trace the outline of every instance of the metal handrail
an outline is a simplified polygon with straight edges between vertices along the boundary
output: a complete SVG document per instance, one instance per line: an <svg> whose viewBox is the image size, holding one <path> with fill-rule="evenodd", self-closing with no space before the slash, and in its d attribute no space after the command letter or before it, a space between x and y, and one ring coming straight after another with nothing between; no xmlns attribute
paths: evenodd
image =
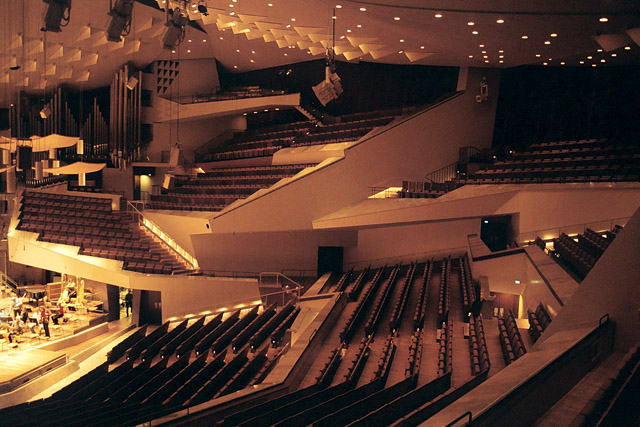
<svg viewBox="0 0 640 427"><path fill-rule="evenodd" d="M259 284L262 285L264 284L263 277L267 277L271 276L276 277L276 285L280 285L279 278L282 278L287 280L296 287L297 287L299 291L303 286L287 276L279 272L261 272L259 275Z"/></svg>
<svg viewBox="0 0 640 427"><path fill-rule="evenodd" d="M469 418L468 419L467 425L471 425L472 421L472 415L471 411L467 411L456 418L446 425L445 427L450 427L454 425L459 421L460 421L465 418Z"/></svg>
<svg viewBox="0 0 640 427"><path fill-rule="evenodd" d="M5 272L0 271L0 283L5 286L7 286L12 289L16 294L18 290L18 284L10 277L4 273Z"/></svg>
<svg viewBox="0 0 640 427"><path fill-rule="evenodd" d="M133 213L136 217L140 225L142 225L150 231L162 241L174 252L187 262L186 263L196 270L199 268L197 261L194 257L181 247L178 243L162 230L159 226L149 219L129 201L127 199L127 211Z"/></svg>

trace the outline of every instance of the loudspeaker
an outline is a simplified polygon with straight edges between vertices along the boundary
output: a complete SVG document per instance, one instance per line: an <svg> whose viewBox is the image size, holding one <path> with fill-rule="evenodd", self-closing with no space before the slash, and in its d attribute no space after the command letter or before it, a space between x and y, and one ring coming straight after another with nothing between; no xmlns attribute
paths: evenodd
<svg viewBox="0 0 640 427"><path fill-rule="evenodd" d="M136 86L138 84L138 80L137 78L132 76L132 78L131 76L126 84L126 86L129 90L133 90Z"/></svg>
<svg viewBox="0 0 640 427"><path fill-rule="evenodd" d="M32 147L26 146L19 146L17 154L18 156L17 165L18 163L18 169L26 170L31 169L32 165Z"/></svg>
<svg viewBox="0 0 640 427"><path fill-rule="evenodd" d="M163 189L167 190L171 190L174 188L175 184L175 176L167 174L165 174L162 186Z"/></svg>
<svg viewBox="0 0 640 427"><path fill-rule="evenodd" d="M183 162L183 159L182 148L176 144L171 150L170 155L169 167L176 167Z"/></svg>

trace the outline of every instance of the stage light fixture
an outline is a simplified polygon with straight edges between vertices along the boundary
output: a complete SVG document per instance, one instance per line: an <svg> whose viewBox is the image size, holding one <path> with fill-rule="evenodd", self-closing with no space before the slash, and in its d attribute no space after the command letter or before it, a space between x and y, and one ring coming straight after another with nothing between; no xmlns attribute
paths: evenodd
<svg viewBox="0 0 640 427"><path fill-rule="evenodd" d="M132 13L133 7L133 0L116 0L115 6L110 3L111 6L109 14L112 17L107 31L107 37L109 41L120 42L123 36L127 36L130 32L131 28Z"/></svg>
<svg viewBox="0 0 640 427"><path fill-rule="evenodd" d="M202 0L200 0L197 6L198 12L205 16L208 16L208 10L206 1Z"/></svg>
<svg viewBox="0 0 640 427"><path fill-rule="evenodd" d="M45 16L44 27L40 30L44 31L61 32L61 27L68 25L70 18L71 0L42 0L49 5L48 6Z"/></svg>
<svg viewBox="0 0 640 427"><path fill-rule="evenodd" d="M167 21L165 25L168 27L163 38L163 49L172 50L180 44L184 38L185 32L184 26L189 22L188 10L177 7L171 11L172 10L167 10Z"/></svg>

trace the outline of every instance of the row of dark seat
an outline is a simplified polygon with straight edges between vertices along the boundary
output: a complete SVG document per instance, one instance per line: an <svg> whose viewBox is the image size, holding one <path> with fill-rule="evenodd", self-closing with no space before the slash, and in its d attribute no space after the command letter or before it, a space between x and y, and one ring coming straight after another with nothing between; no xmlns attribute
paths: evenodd
<svg viewBox="0 0 640 427"><path fill-rule="evenodd" d="M470 268L470 264L467 252L464 255L459 257L460 279L460 288L463 307L463 313L469 313L473 304L475 301L475 293L472 274Z"/></svg>
<svg viewBox="0 0 640 427"><path fill-rule="evenodd" d="M452 367L453 351L453 320L448 318L448 321L442 323L441 331L439 337L438 364L438 377L440 377L451 371Z"/></svg>
<svg viewBox="0 0 640 427"><path fill-rule="evenodd" d="M335 291L338 292L344 292L346 289L353 274L354 268L353 266L349 271L343 273L338 281L335 286Z"/></svg>
<svg viewBox="0 0 640 427"><path fill-rule="evenodd" d="M408 366L405 370L405 378L411 377L419 375L421 363L423 347L422 336L422 330L416 330L411 337L411 343L409 347Z"/></svg>
<svg viewBox="0 0 640 427"><path fill-rule="evenodd" d="M351 313L344 325L339 335L341 342L348 344L362 320L369 306L370 302L375 295L381 282L382 276L386 266L378 269L372 279L368 281L368 285L363 292L354 309Z"/></svg>
<svg viewBox="0 0 640 427"><path fill-rule="evenodd" d="M424 267L421 284L413 320L414 331L421 330L424 326L424 321L426 316L426 312L428 299L428 290L433 269L433 260L426 262Z"/></svg>
<svg viewBox="0 0 640 427"><path fill-rule="evenodd" d="M450 257L442 260L442 270L438 301L438 309L437 326L447 321L450 304L450 296L449 292L451 267L451 260Z"/></svg>
<svg viewBox="0 0 640 427"><path fill-rule="evenodd" d="M526 353L526 349L513 315L513 313L509 309L506 317L498 317L499 338L503 352L503 355L506 365L508 365Z"/></svg>
<svg viewBox="0 0 640 427"><path fill-rule="evenodd" d="M547 327L552 320L550 316L547 311L541 303L539 303L535 310L528 309L529 329L529 334L531 337L533 342L537 341L541 334Z"/></svg>
<svg viewBox="0 0 640 427"><path fill-rule="evenodd" d="M412 262L402 283L400 292L395 302L389 322L389 329L392 334L396 333L400 327L407 301L413 282L417 264Z"/></svg>
<svg viewBox="0 0 640 427"><path fill-rule="evenodd" d="M477 317L472 315L469 319L469 346L471 365L471 371L473 375L477 375L484 371L490 367L490 362L482 318L482 314Z"/></svg>
<svg viewBox="0 0 640 427"><path fill-rule="evenodd" d="M347 371L344 375L344 381L354 386L358 381L370 354L370 344L373 338L367 337L363 337L360 342L347 368Z"/></svg>
<svg viewBox="0 0 640 427"><path fill-rule="evenodd" d="M360 293L367 282L371 268L369 265L367 268L361 271L353 282L349 290L348 295L349 299L353 301L357 300Z"/></svg>
<svg viewBox="0 0 640 427"><path fill-rule="evenodd" d="M342 353L343 346L332 349L325 363L316 377L316 384L321 387L325 387L329 385L333 379L334 375L340 364L342 360L341 351Z"/></svg>
<svg viewBox="0 0 640 427"><path fill-rule="evenodd" d="M379 359L371 381L374 381L380 378L384 378L386 382L394 357L396 350L396 346L392 335L389 335L384 345Z"/></svg>
<svg viewBox="0 0 640 427"><path fill-rule="evenodd" d="M582 245L564 233L562 233L559 238L554 240L554 252L566 263L572 267L574 271L578 274L580 278L584 278L591 269L597 260L596 256L590 252L590 248Z"/></svg>
<svg viewBox="0 0 640 427"><path fill-rule="evenodd" d="M381 314L387 304L397 281L400 266L396 265L391 270L388 276L381 285L379 290L376 294L371 307L369 317L365 324L365 334L368 336L374 336L381 318Z"/></svg>

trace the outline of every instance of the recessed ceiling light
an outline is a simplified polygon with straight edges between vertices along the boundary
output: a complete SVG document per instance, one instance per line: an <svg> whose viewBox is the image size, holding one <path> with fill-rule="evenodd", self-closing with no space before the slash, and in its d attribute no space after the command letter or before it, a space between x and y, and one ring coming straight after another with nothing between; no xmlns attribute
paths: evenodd
<svg viewBox="0 0 640 427"><path fill-rule="evenodd" d="M579 61L580 64L584 64L586 62L582 61Z"/></svg>
<svg viewBox="0 0 640 427"><path fill-rule="evenodd" d="M205 43L208 41L205 39L204 39L201 41Z"/></svg>
<svg viewBox="0 0 640 427"><path fill-rule="evenodd" d="M233 4L229 4L229 7L233 8L235 6ZM197 7L197 4L192 4L193 7Z"/></svg>
<svg viewBox="0 0 640 427"><path fill-rule="evenodd" d="M563 61L559 63L561 64L559 65L565 65L565 62Z"/></svg>
<svg viewBox="0 0 640 427"><path fill-rule="evenodd" d="M337 9L341 9L342 7L343 6L339 4L335 6Z"/></svg>
<svg viewBox="0 0 640 427"><path fill-rule="evenodd" d="M191 53L191 49L187 49L187 53Z"/></svg>
<svg viewBox="0 0 640 427"><path fill-rule="evenodd" d="M607 61L605 59L601 59L600 61L601 63L605 63Z"/></svg>
<svg viewBox="0 0 640 427"><path fill-rule="evenodd" d="M499 24L503 24L505 21L502 19L498 19L496 22Z"/></svg>
<svg viewBox="0 0 640 427"><path fill-rule="evenodd" d="M420 46L420 49L425 49L425 46Z"/></svg>
<svg viewBox="0 0 640 427"><path fill-rule="evenodd" d="M473 57L473 55L469 55L469 58L472 59Z"/></svg>
<svg viewBox="0 0 640 427"><path fill-rule="evenodd" d="M491 62L488 60L483 61L486 63L487 63Z"/></svg>
<svg viewBox="0 0 640 427"><path fill-rule="evenodd" d="M334 20L338 19L337 18L337 16L333 15L332 18Z"/></svg>
<svg viewBox="0 0 640 427"><path fill-rule="evenodd" d="M241 51L238 49L236 49L236 52L238 53Z"/></svg>
<svg viewBox="0 0 640 427"><path fill-rule="evenodd" d="M476 24L475 23L470 21L470 22L467 23L468 26L472 26Z"/></svg>
<svg viewBox="0 0 640 427"><path fill-rule="evenodd" d="M288 56L288 54L286 53L284 53L284 56Z"/></svg>
<svg viewBox="0 0 640 427"><path fill-rule="evenodd" d="M504 61L503 60L499 60L499 63L504 63Z"/></svg>
<svg viewBox="0 0 640 427"><path fill-rule="evenodd" d="M504 53L504 50L500 50L497 52L501 53Z"/></svg>
<svg viewBox="0 0 640 427"><path fill-rule="evenodd" d="M554 38L558 36L557 33L552 33L551 32L550 37Z"/></svg>
<svg viewBox="0 0 640 427"><path fill-rule="evenodd" d="M489 57L486 55L485 55L482 57L486 59Z"/></svg>
<svg viewBox="0 0 640 427"><path fill-rule="evenodd" d="M625 45L624 50L631 50L631 47L630 46L626 46Z"/></svg>
<svg viewBox="0 0 640 427"><path fill-rule="evenodd" d="M591 56L587 56L587 60L588 59L590 60L594 58Z"/></svg>
<svg viewBox="0 0 640 427"><path fill-rule="evenodd" d="M274 5L272 3L268 3L268 6L271 7Z"/></svg>
<svg viewBox="0 0 640 427"><path fill-rule="evenodd" d="M340 37L341 40L345 38L344 34L343 36L342 34Z"/></svg>
<svg viewBox="0 0 640 427"><path fill-rule="evenodd" d="M434 15L435 18L439 18L438 19L443 17L443 15L439 13L438 13Z"/></svg>
<svg viewBox="0 0 640 427"><path fill-rule="evenodd" d="M252 59L249 61L252 63L256 62Z"/></svg>
<svg viewBox="0 0 640 427"><path fill-rule="evenodd" d="M550 45L551 43L551 42L547 40L547 41L544 42L545 45Z"/></svg>
<svg viewBox="0 0 640 427"><path fill-rule="evenodd" d="M363 12L365 12L367 9L365 7L361 7L359 10Z"/></svg>
<svg viewBox="0 0 640 427"><path fill-rule="evenodd" d="M548 61L552 61L552 58L548 58Z"/></svg>
<svg viewBox="0 0 640 427"><path fill-rule="evenodd" d="M479 44L480 49L481 48L484 48L486 46L483 44Z"/></svg>
<svg viewBox="0 0 640 427"><path fill-rule="evenodd" d="M484 50L480 53L486 54L487 52L488 51Z"/></svg>
<svg viewBox="0 0 640 427"><path fill-rule="evenodd" d="M358 23L357 28L362 28L362 26L363 25L359 24Z"/></svg>
<svg viewBox="0 0 640 427"><path fill-rule="evenodd" d="M234 65L234 69L237 69L239 67L236 65Z"/></svg>
<svg viewBox="0 0 640 427"><path fill-rule="evenodd" d="M612 53L611 56L613 57L617 57L617 53Z"/></svg>
<svg viewBox="0 0 640 427"><path fill-rule="evenodd" d="M526 35L524 35L520 37L523 39L528 39L528 36Z"/></svg>
<svg viewBox="0 0 640 427"><path fill-rule="evenodd" d="M403 39L398 40L402 43L406 40Z"/></svg>
<svg viewBox="0 0 640 427"><path fill-rule="evenodd" d="M600 20L598 21L603 22L608 22L608 18L606 17L602 17L598 19Z"/></svg>
<svg viewBox="0 0 640 427"><path fill-rule="evenodd" d="M176 52L176 50L172 50L172 53L175 54Z"/></svg>
<svg viewBox="0 0 640 427"><path fill-rule="evenodd" d="M499 58L504 58L504 55L499 55Z"/></svg>
<svg viewBox="0 0 640 427"><path fill-rule="evenodd" d="M602 53L603 51L604 50L600 48L598 49L597 50L598 53Z"/></svg>
<svg viewBox="0 0 640 427"><path fill-rule="evenodd" d="M472 31L473 36L474 35L478 35L479 34L478 31Z"/></svg>
<svg viewBox="0 0 640 427"><path fill-rule="evenodd" d="M235 15L235 12L230 12L230 15L233 16Z"/></svg>
<svg viewBox="0 0 640 427"><path fill-rule="evenodd" d="M596 67L598 65L594 63L593 65L592 63L592 67Z"/></svg>
<svg viewBox="0 0 640 427"><path fill-rule="evenodd" d="M401 18L397 16L393 18L395 21L399 21L400 19Z"/></svg>
<svg viewBox="0 0 640 427"><path fill-rule="evenodd" d="M350 33L353 31L350 29L345 30L348 32L346 33Z"/></svg>
<svg viewBox="0 0 640 427"><path fill-rule="evenodd" d="M401 54L405 51L402 50L399 50L398 53Z"/></svg>
<svg viewBox="0 0 640 427"><path fill-rule="evenodd" d="M221 40L225 39L221 36L221 37L218 38Z"/></svg>
<svg viewBox="0 0 640 427"><path fill-rule="evenodd" d="M254 54L255 54L255 50L252 50L251 53Z"/></svg>
<svg viewBox="0 0 640 427"><path fill-rule="evenodd" d="M286 27L286 28L290 28L291 26L291 24L287 24Z"/></svg>
<svg viewBox="0 0 640 427"><path fill-rule="evenodd" d="M293 22L297 21L296 20L296 19L292 17L291 20Z"/></svg>
<svg viewBox="0 0 640 427"><path fill-rule="evenodd" d="M190 39L188 39L188 42L190 43L193 41Z"/></svg>
<svg viewBox="0 0 640 427"><path fill-rule="evenodd" d="M535 56L539 58L540 56L541 58L541 54L535 54Z"/></svg>
<svg viewBox="0 0 640 427"><path fill-rule="evenodd" d="M547 62L543 62L542 65L549 65L549 63Z"/></svg>

